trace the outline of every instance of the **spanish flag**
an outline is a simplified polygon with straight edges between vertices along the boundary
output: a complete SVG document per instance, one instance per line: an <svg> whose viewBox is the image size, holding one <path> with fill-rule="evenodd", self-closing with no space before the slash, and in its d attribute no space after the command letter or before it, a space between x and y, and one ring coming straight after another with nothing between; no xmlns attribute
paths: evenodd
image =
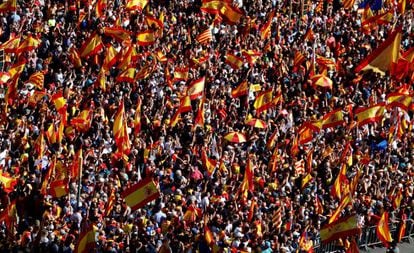
<svg viewBox="0 0 414 253"><path fill-rule="evenodd" d="M182 96L184 97L180 98L180 104L178 109L179 113L183 113L192 111L191 101L190 96L186 95L188 96Z"/></svg>
<svg viewBox="0 0 414 253"><path fill-rule="evenodd" d="M342 125L343 123L344 122L342 109L337 109L328 113L323 117L322 122L322 129L331 128Z"/></svg>
<svg viewBox="0 0 414 253"><path fill-rule="evenodd" d="M39 89L43 89L44 79L44 75L42 71L38 71L34 73L33 73L26 82L26 83L30 83L35 86L35 87Z"/></svg>
<svg viewBox="0 0 414 253"><path fill-rule="evenodd" d="M346 164L343 163L341 166L340 172L338 173L337 177L332 186L331 191L331 195L336 198L341 199L343 193L343 186L346 182L347 180L346 173L347 169Z"/></svg>
<svg viewBox="0 0 414 253"><path fill-rule="evenodd" d="M188 75L189 69L188 67L184 67L180 68L181 67L178 67L174 69L174 81L186 81L188 79Z"/></svg>
<svg viewBox="0 0 414 253"><path fill-rule="evenodd" d="M90 224L88 228L80 234L79 239L76 245L74 253L81 253L92 252L95 250L96 246L96 241L97 231L98 229L92 224Z"/></svg>
<svg viewBox="0 0 414 253"><path fill-rule="evenodd" d="M346 238L346 237L355 235L360 233L361 231L357 224L357 216L355 215L351 215L353 216L348 216L340 219L334 222L324 226L321 228L320 233L321 241L324 243L328 243L335 240L342 238Z"/></svg>
<svg viewBox="0 0 414 253"><path fill-rule="evenodd" d="M104 68L102 68L99 72L97 78L95 82L96 87L97 85L104 93L106 90L106 76Z"/></svg>
<svg viewBox="0 0 414 253"><path fill-rule="evenodd" d="M95 13L97 18L103 17L105 13L105 10L107 6L107 0L98 0L96 4L96 6Z"/></svg>
<svg viewBox="0 0 414 253"><path fill-rule="evenodd" d="M363 108L357 108L355 112L357 119L358 126L362 126L369 123L377 122L381 121L384 115L385 110L385 106L386 107L384 102L382 102L375 105L369 107Z"/></svg>
<svg viewBox="0 0 414 253"><path fill-rule="evenodd" d="M137 41L138 45L142 46L146 46L154 44L156 38L154 32L150 30L145 30L147 31L139 32L137 35Z"/></svg>
<svg viewBox="0 0 414 253"><path fill-rule="evenodd" d="M261 93L257 96L253 106L256 109L256 113L259 114L264 111L270 108L274 105L272 102L273 100L272 89L269 89Z"/></svg>
<svg viewBox="0 0 414 253"><path fill-rule="evenodd" d="M73 159L72 164L70 170L71 178L77 179L79 177L81 169L83 165L83 150L81 146L76 153Z"/></svg>
<svg viewBox="0 0 414 253"><path fill-rule="evenodd" d="M260 58L262 54L259 52L255 50L244 50L243 48L242 53L242 54L250 64L254 64L257 60L258 59Z"/></svg>
<svg viewBox="0 0 414 253"><path fill-rule="evenodd" d="M117 82L121 82L134 83L135 79L136 68L132 66L131 66L119 74L116 79Z"/></svg>
<svg viewBox="0 0 414 253"><path fill-rule="evenodd" d="M127 42L127 43L131 41L131 32L119 27L105 27L103 30L104 35L108 36L113 38L119 42Z"/></svg>
<svg viewBox="0 0 414 253"><path fill-rule="evenodd" d="M0 214L0 222L2 222L4 221L7 228L11 230L14 228L12 228L13 222L15 222L17 218L16 200L14 200L10 202Z"/></svg>
<svg viewBox="0 0 414 253"><path fill-rule="evenodd" d="M205 240L208 245L211 246L215 244L215 240L213 234L209 228L207 224L204 224L204 228Z"/></svg>
<svg viewBox="0 0 414 253"><path fill-rule="evenodd" d="M71 124L77 131L82 132L84 133L88 131L91 125L92 118L93 114L93 111L90 109L84 109L86 110L82 110L77 116L72 118L70 122Z"/></svg>
<svg viewBox="0 0 414 253"><path fill-rule="evenodd" d="M300 51L296 51L294 56L294 60L293 64L295 67L299 66L305 61L305 57L304 56Z"/></svg>
<svg viewBox="0 0 414 253"><path fill-rule="evenodd" d="M266 146L268 150L270 150L275 147L278 136L279 131L276 129L272 134L267 141Z"/></svg>
<svg viewBox="0 0 414 253"><path fill-rule="evenodd" d="M402 109L407 112L408 112L413 99L412 96L396 92L395 93L391 93L387 95L387 107L389 108L398 107Z"/></svg>
<svg viewBox="0 0 414 253"><path fill-rule="evenodd" d="M301 189L303 189L311 182L313 178L311 174L312 173L307 173L305 177L302 178L302 182Z"/></svg>
<svg viewBox="0 0 414 253"><path fill-rule="evenodd" d="M243 59L233 54L229 53L227 53L225 57L226 58L225 62L230 65L233 69L240 69L242 67L243 63Z"/></svg>
<svg viewBox="0 0 414 253"><path fill-rule="evenodd" d="M219 11L223 19L223 21L231 25L234 25L238 23L243 15L243 13L241 10L234 6L228 3L227 3L221 7Z"/></svg>
<svg viewBox="0 0 414 253"><path fill-rule="evenodd" d="M0 5L0 13L5 12L12 12L16 11L17 1L18 0L10 0L6 1L1 4Z"/></svg>
<svg viewBox="0 0 414 253"><path fill-rule="evenodd" d="M18 37L11 38L0 46L0 49L4 50L5 53L16 53L16 51L18 48L20 44L21 37L20 36L16 36Z"/></svg>
<svg viewBox="0 0 414 253"><path fill-rule="evenodd" d="M56 111L60 112L66 109L66 100L63 96L63 92L61 91L59 91L52 96L52 100L55 106L56 110Z"/></svg>
<svg viewBox="0 0 414 253"><path fill-rule="evenodd" d="M69 192L68 185L68 181L67 179L64 179L60 180L56 180L50 183L50 195L56 198L61 198L59 197L66 196Z"/></svg>
<svg viewBox="0 0 414 253"><path fill-rule="evenodd" d="M405 235L406 229L406 225L407 215L404 213L403 213L401 218L400 227L398 231L398 235L397 242L401 242L402 240Z"/></svg>
<svg viewBox="0 0 414 253"><path fill-rule="evenodd" d="M75 47L71 47L69 50L69 54L68 55L69 59L76 69L82 67L82 62L79 53Z"/></svg>
<svg viewBox="0 0 414 253"><path fill-rule="evenodd" d="M385 211L382 215L377 225L376 229L376 233L378 237L383 243L385 247L388 247L390 242L392 242L393 238L392 240L391 234L389 230L388 222L389 222L388 216L388 212Z"/></svg>
<svg viewBox="0 0 414 253"><path fill-rule="evenodd" d="M400 45L402 33L401 34L402 28L398 26L395 31L391 33L387 39L375 50L364 60L356 67L355 72L365 71L370 69L376 72L383 73L387 71L391 70L392 64L397 62L399 57L400 49Z"/></svg>
<svg viewBox="0 0 414 253"><path fill-rule="evenodd" d="M241 82L236 88L232 89L231 94L232 98L236 98L242 96L248 95L249 91L249 86L247 81L245 80Z"/></svg>
<svg viewBox="0 0 414 253"><path fill-rule="evenodd" d="M149 1L150 0L128 0L128 1L126 5L126 10L129 11L141 11L145 8Z"/></svg>
<svg viewBox="0 0 414 253"><path fill-rule="evenodd" d="M184 214L183 219L185 222L189 223L193 223L197 221L197 217L200 217L202 215L202 211L201 209L194 206L195 205L190 205Z"/></svg>
<svg viewBox="0 0 414 253"><path fill-rule="evenodd" d="M200 127L203 128L204 126L205 119L204 114L204 107L205 97L199 100L201 101L199 102L198 111L196 117L194 121L194 125L193 129L196 129L196 127Z"/></svg>
<svg viewBox="0 0 414 253"><path fill-rule="evenodd" d="M215 169L217 165L217 161L208 157L205 149L203 148L201 152L201 159L205 168L206 168L208 175L211 176L214 172Z"/></svg>
<svg viewBox="0 0 414 253"><path fill-rule="evenodd" d="M22 61L15 64L9 69L7 73L8 73L9 79L10 80L18 79L23 71L26 65L26 62L24 61Z"/></svg>
<svg viewBox="0 0 414 253"><path fill-rule="evenodd" d="M313 137L314 130L312 126L307 122L305 122L298 130L298 143L302 145L303 145L311 141L312 141Z"/></svg>
<svg viewBox="0 0 414 253"><path fill-rule="evenodd" d="M46 131L46 136L49 143L50 144L56 143L56 135L55 131L54 122L53 124L52 122Z"/></svg>
<svg viewBox="0 0 414 253"><path fill-rule="evenodd" d="M226 0L203 0L202 3L202 5L200 9L203 12L205 12L213 15L219 13L220 8L227 4L229 2Z"/></svg>
<svg viewBox="0 0 414 253"><path fill-rule="evenodd" d="M191 82L191 83L187 90L187 95L189 95L191 100L197 99L198 98L202 95L204 91L205 81L205 77L201 77L201 78L195 80Z"/></svg>
<svg viewBox="0 0 414 253"><path fill-rule="evenodd" d="M271 28L273 20L274 14L273 10L269 15L267 22L262 26L260 30L261 40L265 40L268 39L271 34Z"/></svg>
<svg viewBox="0 0 414 253"><path fill-rule="evenodd" d="M124 198L127 205L134 211L144 206L148 203L158 198L160 194L156 185L150 177L147 177L136 184L132 186L125 190L122 194L122 198Z"/></svg>
<svg viewBox="0 0 414 253"><path fill-rule="evenodd" d="M89 56L97 54L104 46L102 42L101 38L97 33L93 33L83 44L80 50L80 57L84 58Z"/></svg>
<svg viewBox="0 0 414 253"><path fill-rule="evenodd" d="M118 66L119 69L124 70L129 67L134 63L136 62L138 58L138 54L136 49L136 45L135 44L131 44L133 45L130 45L125 48L120 52L119 53L117 57L119 57L119 62L120 62Z"/></svg>
<svg viewBox="0 0 414 253"><path fill-rule="evenodd" d="M159 29L163 29L164 27L164 26L163 22L159 19L155 18L154 16L150 15L147 14L145 18L146 24L147 22L148 27L153 28Z"/></svg>
<svg viewBox="0 0 414 253"><path fill-rule="evenodd" d="M0 182L1 182L3 186L3 190L7 193L9 193L13 191L15 186L17 185L17 178L10 177L3 173L0 173Z"/></svg>
<svg viewBox="0 0 414 253"><path fill-rule="evenodd" d="M338 218L343 209L349 204L350 204L352 200L350 195L348 194L345 196L344 196L339 205L332 215L331 216L329 220L329 224L331 224L335 222Z"/></svg>

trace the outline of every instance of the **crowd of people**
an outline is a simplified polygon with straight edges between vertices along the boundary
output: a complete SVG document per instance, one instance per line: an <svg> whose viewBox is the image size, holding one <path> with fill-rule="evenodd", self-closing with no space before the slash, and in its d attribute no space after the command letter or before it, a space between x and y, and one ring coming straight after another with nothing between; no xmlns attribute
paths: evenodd
<svg viewBox="0 0 414 253"><path fill-rule="evenodd" d="M305 249L300 241L304 234L316 247L320 230L328 221L342 200L331 193L346 158L347 168L344 181L352 182L358 176L351 203L341 212L341 216L357 214L360 227L375 226L384 210L389 212L391 222L400 222L403 213L410 219L414 208L413 191L414 133L412 129L412 109L388 108L382 120L359 127L356 122L355 109L386 101L386 95L397 92L412 95L412 66L399 79L389 72L368 71L357 73L354 69L390 35L395 27L402 26L401 51L405 52L413 46L414 18L412 10L413 1L407 1L404 12L392 1L383 1L380 11L358 7L361 1L354 1L351 7L344 8L342 1L242 1L220 1L239 9L242 14L237 22L229 22L228 17L200 10L204 3L197 0L164 1L40 0L34 1L16 0L16 9L8 6L0 14L0 40L3 44L17 37L39 39L39 45L22 51L4 50L3 73L24 61L25 65L17 79L14 93L10 92L14 79L1 83L0 160L2 180L0 207L3 211L0 244L1 251L73 252L81 234L92 222L97 228L95 252L214 252L228 250L234 252L297 252ZM123 191L148 176L153 178L161 195L138 210L132 210L122 197ZM345 116L340 125L314 132L310 141L298 143L299 129L306 122L313 122L339 107ZM120 154L112 128L120 107L124 108L129 150ZM201 77L206 78L202 95L191 100L191 109L175 117L191 83ZM273 97L282 94L279 101L258 114L254 105L259 94L273 88ZM370 10L372 16L390 11L392 19L367 27L362 25ZM331 88L312 85L311 76L323 73L333 82ZM131 80L120 78L131 65L137 71L150 66L144 76ZM137 34L152 30L155 40L145 45L137 42ZM85 45L97 33L102 40L94 52L86 53ZM232 93L244 81L250 86L248 94L233 98ZM246 136L246 142L233 142L223 138L232 131ZM244 61L240 67L231 66L225 58L230 52ZM27 80L37 71L44 74L42 88ZM212 41L199 43L199 34L211 27ZM109 27L123 28L128 34L111 36L105 31ZM66 184L62 194L51 189L58 178ZM253 180L245 192L246 169L253 170ZM56 95L61 93L65 103L63 114L56 102ZM249 119L261 119L266 125L259 127L246 124ZM406 123L400 132L396 131L395 118L403 118ZM195 123L201 105L204 109L204 123ZM110 63L106 62L111 47L119 55ZM85 110L88 114L85 125L75 124ZM316 62L317 56L329 60L328 67ZM268 36L262 31L269 19L271 24ZM130 48L136 53L125 60ZM79 160L82 164L77 172L73 170ZM305 59L298 64L298 51ZM11 189L6 180L16 180ZM177 74L188 68L187 76ZM51 129L61 136L50 136ZM215 170L207 169L211 160ZM207 231L211 232L212 240L206 238ZM144 8L130 8L134 3ZM12 205L16 211L10 216ZM141 110L138 123L137 111Z"/></svg>

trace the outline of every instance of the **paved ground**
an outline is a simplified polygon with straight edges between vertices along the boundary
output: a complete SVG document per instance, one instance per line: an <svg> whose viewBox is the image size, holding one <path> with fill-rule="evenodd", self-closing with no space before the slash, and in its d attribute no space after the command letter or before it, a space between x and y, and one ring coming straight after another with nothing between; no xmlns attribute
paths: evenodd
<svg viewBox="0 0 414 253"><path fill-rule="evenodd" d="M402 244L398 244L398 245L400 252L401 253L414 253L414 244L404 243L400 243ZM384 253L386 252L385 248L370 248L369 251L366 251L362 250L359 252L364 253Z"/></svg>

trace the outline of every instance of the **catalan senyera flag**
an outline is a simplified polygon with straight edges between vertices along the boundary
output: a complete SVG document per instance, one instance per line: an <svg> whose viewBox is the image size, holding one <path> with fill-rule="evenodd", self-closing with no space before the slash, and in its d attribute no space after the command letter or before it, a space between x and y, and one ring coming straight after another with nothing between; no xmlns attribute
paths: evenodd
<svg viewBox="0 0 414 253"><path fill-rule="evenodd" d="M385 211L381 216L376 228L376 233L379 239L381 240L385 247L388 247L390 242L393 240L389 229L388 223L389 221L388 216L388 212Z"/></svg>
<svg viewBox="0 0 414 253"><path fill-rule="evenodd" d="M32 37L34 36L29 35L19 46L16 51L16 54L19 54L25 51L30 51L35 49L39 47L41 43L41 40L37 38Z"/></svg>
<svg viewBox="0 0 414 253"><path fill-rule="evenodd" d="M131 11L141 11L145 8L149 1L150 0L128 0L126 6L126 10Z"/></svg>
<svg viewBox="0 0 414 253"><path fill-rule="evenodd" d="M136 184L132 186L125 190L122 194L122 198L124 198L127 205L134 211L144 206L148 203L158 198L160 194L157 187L151 178L147 177Z"/></svg>
<svg viewBox="0 0 414 253"><path fill-rule="evenodd" d="M355 3L355 0L342 0L342 2L344 9L352 9Z"/></svg>
<svg viewBox="0 0 414 253"><path fill-rule="evenodd" d="M242 67L243 63L243 59L231 53L227 53L225 57L226 58L225 62L230 65L233 69L240 69Z"/></svg>
<svg viewBox="0 0 414 253"><path fill-rule="evenodd" d="M211 42L213 38L212 32L212 28L210 27L208 28L198 35L197 34L196 40L201 44L207 44Z"/></svg>
<svg viewBox="0 0 414 253"><path fill-rule="evenodd" d="M201 155L201 159L205 168L206 169L209 176L211 176L213 174L218 162L215 160L208 157L205 149L202 149Z"/></svg>
<svg viewBox="0 0 414 253"><path fill-rule="evenodd" d="M249 91L249 85L247 81L245 80L241 82L236 88L232 89L231 94L232 97L235 98L242 96L248 95Z"/></svg>
<svg viewBox="0 0 414 253"><path fill-rule="evenodd" d="M357 216L355 215L351 215L353 216L348 216L340 219L332 223L326 225L321 228L320 233L321 241L324 243L328 243L335 240L358 234L362 231L359 227L358 229L357 220Z"/></svg>
<svg viewBox="0 0 414 253"><path fill-rule="evenodd" d="M42 71L38 71L34 73L33 73L26 82L26 83L30 83L35 86L35 87L39 89L43 89L44 79L44 73Z"/></svg>
<svg viewBox="0 0 414 253"><path fill-rule="evenodd" d="M65 196L69 193L68 182L68 180L67 179L64 179L60 180L56 180L51 182L50 185L50 195L56 198L59 198Z"/></svg>
<svg viewBox="0 0 414 253"><path fill-rule="evenodd" d="M351 203L352 199L350 195L348 194L342 198L342 199L339 205L332 215L331 216L329 220L329 224L330 224L337 220L340 215L340 214L345 207L349 204Z"/></svg>
<svg viewBox="0 0 414 253"><path fill-rule="evenodd" d="M0 49L3 49L5 53L16 53L16 51L18 48L20 44L21 37L20 36L16 36L18 37L11 38L7 41L3 43L0 47Z"/></svg>
<svg viewBox="0 0 414 253"><path fill-rule="evenodd" d="M131 32L124 29L120 27L104 27L103 31L104 35L111 37L120 42L130 42L131 40Z"/></svg>
<svg viewBox="0 0 414 253"><path fill-rule="evenodd" d="M377 122L381 121L384 115L385 110L386 106L384 102L382 102L375 105L364 108L357 108L355 112L357 119L358 126L361 126L370 123Z"/></svg>
<svg viewBox="0 0 414 253"><path fill-rule="evenodd" d="M154 32L150 30L146 30L146 31L139 32L137 35L137 41L138 45L142 46L146 46L154 44L156 37Z"/></svg>
<svg viewBox="0 0 414 253"><path fill-rule="evenodd" d="M69 59L76 69L82 67L82 61L79 54L78 50L74 47L72 47L69 49L69 53L68 55Z"/></svg>
<svg viewBox="0 0 414 253"><path fill-rule="evenodd" d="M402 28L398 27L390 34L386 40L365 59L356 67L355 72L365 71L370 69L377 72L382 73L391 70L392 64L397 62L400 52L400 45L402 33L401 34Z"/></svg>
<svg viewBox="0 0 414 253"><path fill-rule="evenodd" d="M297 67L298 66L302 64L305 60L305 58L303 54L299 51L296 51L295 53L293 65Z"/></svg>
<svg viewBox="0 0 414 253"><path fill-rule="evenodd" d="M11 12L16 11L17 1L18 0L7 0L9 1L5 1L1 4L0 5L0 13L5 12Z"/></svg>
<svg viewBox="0 0 414 253"><path fill-rule="evenodd" d="M174 69L174 81L186 81L188 79L188 75L189 69L188 67L178 67Z"/></svg>
<svg viewBox="0 0 414 253"><path fill-rule="evenodd" d="M3 173L0 173L0 181L3 185L3 188L6 193L9 193L13 191L15 186L16 184L17 186L17 178L10 177Z"/></svg>
<svg viewBox="0 0 414 253"><path fill-rule="evenodd" d="M407 112L409 111L410 106L413 101L413 97L409 95L396 92L395 93L391 93L387 95L387 107L389 108L398 107L402 109Z"/></svg>
<svg viewBox="0 0 414 253"><path fill-rule="evenodd" d="M192 100L199 98L202 95L204 91L205 81L205 77L202 77L192 81L187 90L187 95L191 97L189 98Z"/></svg>
<svg viewBox="0 0 414 253"><path fill-rule="evenodd" d="M269 89L261 93L257 96L253 106L256 110L256 113L259 114L264 111L272 107L274 104L272 103L273 99L272 89Z"/></svg>
<svg viewBox="0 0 414 253"><path fill-rule="evenodd" d="M87 229L80 234L79 239L75 247L75 253L82 253L93 252L96 247L96 238L98 229L92 224L90 224Z"/></svg>
<svg viewBox="0 0 414 253"><path fill-rule="evenodd" d="M105 207L104 217L106 217L110 215L112 210L114 206L116 201L115 191L116 190L112 189L108 199L108 201Z"/></svg>
<svg viewBox="0 0 414 253"><path fill-rule="evenodd" d="M97 54L104 46L102 42L101 36L96 33L93 33L83 44L79 52L80 53L80 57L84 58L89 56Z"/></svg>

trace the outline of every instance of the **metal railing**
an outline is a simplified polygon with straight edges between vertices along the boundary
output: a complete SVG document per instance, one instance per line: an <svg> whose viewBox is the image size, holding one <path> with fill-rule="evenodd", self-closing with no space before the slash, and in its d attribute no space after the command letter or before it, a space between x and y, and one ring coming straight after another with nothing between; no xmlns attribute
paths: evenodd
<svg viewBox="0 0 414 253"><path fill-rule="evenodd" d="M362 228L362 232L357 240L356 240L360 249L364 249L365 251L369 251L369 247L370 248L377 246L381 247L382 243L377 236L376 231L376 226L372 226L368 227ZM343 249L343 246L338 244L338 242L332 242L325 244L321 242L319 236L314 242L315 247L314 248L314 253L324 253L335 252ZM406 230L402 240L410 243L414 243L414 220L408 219L406 222ZM390 232L393 239L398 238L399 228L398 223L389 223Z"/></svg>

